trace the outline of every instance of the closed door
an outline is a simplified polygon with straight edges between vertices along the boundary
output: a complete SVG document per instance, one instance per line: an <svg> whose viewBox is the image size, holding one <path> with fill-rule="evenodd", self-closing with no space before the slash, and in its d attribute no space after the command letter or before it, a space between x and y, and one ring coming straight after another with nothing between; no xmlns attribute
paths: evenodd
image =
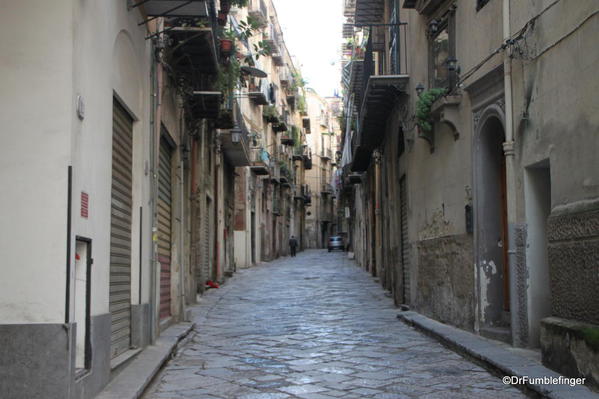
<svg viewBox="0 0 599 399"><path fill-rule="evenodd" d="M127 111L114 99L113 106L112 174L111 195L110 269L110 278L109 307L112 319L111 338L111 358L115 357L129 349L130 345L131 317L131 227L132 205L132 129L133 121Z"/></svg>

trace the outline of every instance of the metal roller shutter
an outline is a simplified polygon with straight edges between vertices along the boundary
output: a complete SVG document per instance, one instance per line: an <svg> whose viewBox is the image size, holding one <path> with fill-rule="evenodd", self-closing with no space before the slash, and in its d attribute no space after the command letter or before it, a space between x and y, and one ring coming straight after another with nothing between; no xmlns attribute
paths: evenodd
<svg viewBox="0 0 599 399"><path fill-rule="evenodd" d="M160 144L158 187L157 220L158 232L158 259L161 265L160 280L160 318L163 319L171 315L171 250L172 242L171 238L172 226L172 177L171 173L172 157L172 147L166 139L162 136Z"/></svg>
<svg viewBox="0 0 599 399"><path fill-rule="evenodd" d="M109 307L112 318L111 339L111 357L113 358L124 352L130 348L131 314L131 226L132 204L132 127L133 121L125 109L115 100L113 104L112 174L111 195L111 225L110 248L110 280Z"/></svg>
<svg viewBox="0 0 599 399"><path fill-rule="evenodd" d="M403 303L409 304L410 292L410 272L409 259L408 236L407 211L407 199L406 180L404 175L400 180L400 208L401 230L401 262L403 274Z"/></svg>

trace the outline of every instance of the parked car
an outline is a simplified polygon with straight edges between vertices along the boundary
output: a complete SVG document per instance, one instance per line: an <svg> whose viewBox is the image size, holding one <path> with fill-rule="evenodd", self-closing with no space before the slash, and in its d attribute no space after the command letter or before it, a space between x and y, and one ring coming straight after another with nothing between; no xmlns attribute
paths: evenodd
<svg viewBox="0 0 599 399"><path fill-rule="evenodd" d="M339 250L344 251L345 249L343 239L341 236L330 236L328 242L328 252L330 252L333 250Z"/></svg>

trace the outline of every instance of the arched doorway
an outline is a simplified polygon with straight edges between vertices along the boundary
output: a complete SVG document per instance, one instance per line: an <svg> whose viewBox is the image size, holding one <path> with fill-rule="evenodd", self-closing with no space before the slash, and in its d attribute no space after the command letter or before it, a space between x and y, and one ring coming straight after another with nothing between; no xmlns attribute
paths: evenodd
<svg viewBox="0 0 599 399"><path fill-rule="evenodd" d="M478 323L481 334L506 341L511 341L509 306L508 233L507 214L506 169L503 147L505 136L502 111L492 106L484 111L475 136L474 157L475 217L476 270L478 298Z"/></svg>

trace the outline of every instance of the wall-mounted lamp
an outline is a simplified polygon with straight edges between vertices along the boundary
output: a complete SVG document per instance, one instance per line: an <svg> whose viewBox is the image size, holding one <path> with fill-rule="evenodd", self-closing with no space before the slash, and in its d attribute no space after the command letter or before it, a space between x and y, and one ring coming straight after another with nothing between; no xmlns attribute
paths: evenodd
<svg viewBox="0 0 599 399"><path fill-rule="evenodd" d="M451 56L453 57L448 57L446 61L447 67L450 72L459 72L459 68L458 61L455 57Z"/></svg>
<svg viewBox="0 0 599 399"><path fill-rule="evenodd" d="M424 90L424 85L422 83L418 83L415 88L417 95L420 97Z"/></svg>
<svg viewBox="0 0 599 399"><path fill-rule="evenodd" d="M428 29L431 35L435 34L438 30L439 26L439 21L435 19L433 19L429 22Z"/></svg>
<svg viewBox="0 0 599 399"><path fill-rule="evenodd" d="M242 133L240 129L236 127L231 130L231 141L234 143L239 143L241 140L241 135Z"/></svg>

